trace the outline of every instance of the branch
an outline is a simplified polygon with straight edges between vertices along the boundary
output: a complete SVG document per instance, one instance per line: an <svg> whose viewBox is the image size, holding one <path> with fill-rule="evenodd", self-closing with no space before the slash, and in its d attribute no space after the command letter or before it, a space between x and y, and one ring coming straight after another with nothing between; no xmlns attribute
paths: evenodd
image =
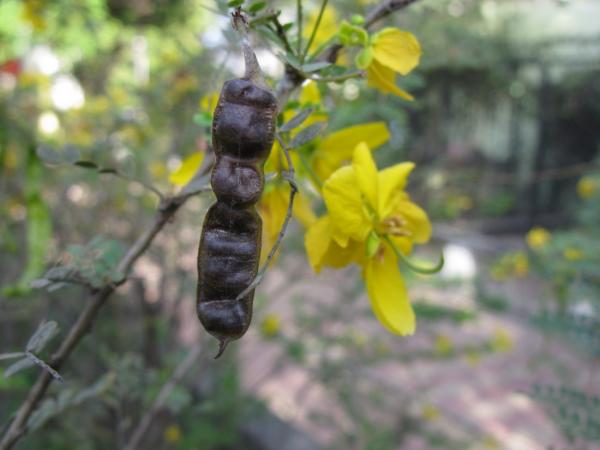
<svg viewBox="0 0 600 450"><path fill-rule="evenodd" d="M126 276L117 283L104 286L94 293L86 307L81 313L57 351L49 360L48 365L57 371L59 370L85 335L90 331L93 322L99 311L117 287L126 281L126 277L135 262L149 247L156 236L175 214L178 209L189 199L192 193L184 195L171 197L163 201L159 207L152 226L141 235L129 249L118 265L118 271ZM16 414L11 424L0 443L0 450L10 450L16 443L27 431L29 418L45 394L53 378L49 372L43 371L40 375ZM195 192L201 192L210 188L206 187Z"/></svg>
<svg viewBox="0 0 600 450"><path fill-rule="evenodd" d="M302 84L307 78L290 65L286 63L285 68L285 74L277 86L276 93L280 110L283 110L292 92ZM386 0L371 10L365 19L365 27L370 28L378 22L393 13L409 6L420 0ZM331 62L335 62L339 53L343 48L342 44L336 43L328 47L319 55L318 60Z"/></svg>
<svg viewBox="0 0 600 450"><path fill-rule="evenodd" d="M178 385L200 356L202 348L200 344L196 344L191 349L184 360L182 360L174 371L171 377L163 386L150 408L142 418L133 432L129 441L124 450L133 450L137 449L156 415L164 406L174 388Z"/></svg>

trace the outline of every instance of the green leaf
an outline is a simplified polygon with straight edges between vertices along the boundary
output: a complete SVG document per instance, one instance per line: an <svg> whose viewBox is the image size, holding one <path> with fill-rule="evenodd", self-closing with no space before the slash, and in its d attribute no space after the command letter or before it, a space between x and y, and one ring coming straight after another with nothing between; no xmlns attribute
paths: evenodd
<svg viewBox="0 0 600 450"><path fill-rule="evenodd" d="M101 174L116 174L118 173L116 169L106 167L108 168L99 168L98 171Z"/></svg>
<svg viewBox="0 0 600 450"><path fill-rule="evenodd" d="M302 124L310 115L314 110L313 108L307 108L298 113L287 122L281 126L280 131L283 132L288 132L296 128Z"/></svg>
<svg viewBox="0 0 600 450"><path fill-rule="evenodd" d="M375 231L371 231L367 239L366 244L366 248L367 258L371 258L375 256L379 248L381 243L381 239Z"/></svg>
<svg viewBox="0 0 600 450"><path fill-rule="evenodd" d="M18 372L28 368L32 367L36 364L28 358L24 357L10 366L4 370L4 377L7 378L17 373Z"/></svg>
<svg viewBox="0 0 600 450"><path fill-rule="evenodd" d="M194 123L195 123L203 127L211 127L213 118L212 114L208 112L202 112L194 115L193 118Z"/></svg>
<svg viewBox="0 0 600 450"><path fill-rule="evenodd" d="M26 351L35 353L40 352L51 339L58 334L59 330L57 323L53 321L45 322L44 320L39 326L35 333L31 336L26 346Z"/></svg>
<svg viewBox="0 0 600 450"><path fill-rule="evenodd" d="M254 14L264 9L267 5L267 3L263 1L259 2L256 2L252 4L247 8L250 13Z"/></svg>
<svg viewBox="0 0 600 450"><path fill-rule="evenodd" d="M327 122L321 121L310 125L299 132L292 140L290 147L292 149L300 147L306 144L311 141L319 135L324 130L327 125Z"/></svg>
<svg viewBox="0 0 600 450"><path fill-rule="evenodd" d="M15 352L13 353L8 353L0 354L0 361L2 360L6 360L11 359L24 357L26 353L22 352Z"/></svg>
<svg viewBox="0 0 600 450"><path fill-rule="evenodd" d="M227 6L231 8L235 8L241 6L244 2L244 0L231 0L227 2Z"/></svg>
<svg viewBox="0 0 600 450"><path fill-rule="evenodd" d="M301 70L306 73L310 73L318 71L326 68L332 65L331 63L322 61L318 61L316 62L308 63L301 66Z"/></svg>

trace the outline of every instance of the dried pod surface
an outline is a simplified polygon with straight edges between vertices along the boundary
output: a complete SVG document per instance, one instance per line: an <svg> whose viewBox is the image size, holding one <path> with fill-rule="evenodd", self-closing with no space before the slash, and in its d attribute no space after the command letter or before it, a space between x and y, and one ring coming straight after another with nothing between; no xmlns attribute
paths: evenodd
<svg viewBox="0 0 600 450"><path fill-rule="evenodd" d="M199 247L198 264L197 313L205 329L219 340L221 345L218 357L230 341L240 338L247 330L251 321L254 290L237 301L238 296L254 279L259 268L262 223L254 205L259 199L264 187L263 167L271 149L274 139L277 104L273 93L265 87L257 85L247 71L246 77L227 81L224 85L215 111L212 128L213 143L216 159L212 174L211 185L218 201L208 210L205 218Z"/></svg>

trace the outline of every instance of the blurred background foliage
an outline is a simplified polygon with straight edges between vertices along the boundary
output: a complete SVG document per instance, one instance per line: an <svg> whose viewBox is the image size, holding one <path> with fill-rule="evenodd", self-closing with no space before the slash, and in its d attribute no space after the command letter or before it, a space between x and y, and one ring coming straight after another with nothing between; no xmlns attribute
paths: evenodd
<svg viewBox="0 0 600 450"><path fill-rule="evenodd" d="M372 121L386 121L392 138L374 154L380 167L407 160L418 163L408 190L431 215L437 245L446 253L446 267L440 277L409 277L418 324L416 336L402 339L383 334L374 323L355 268L316 277L307 270L299 227L292 228L265 285L258 290L254 327L237 352L216 363L192 312L195 292L195 255L203 214L212 200L204 196L191 199L135 267L133 279L120 288L61 375L68 381L56 384L30 423L31 432L17 447L24 449L124 449L158 394L186 358L186 348L203 345L157 411L140 448L168 449L305 448L383 449L592 448L600 443L600 393L597 367L600 355L600 163L600 6L592 0L424 0L386 19L386 23L416 33L424 50L420 67L402 81L415 102L381 94L356 79L320 85L322 107L329 112L329 130ZM127 248L150 223L159 203L155 190L177 192L172 175L186 158L206 149L210 138L209 96L241 71L240 51L229 25L226 3L189 0L3 0L0 7L0 351L7 355L0 371L0 422L6 425L41 369L27 354L48 357L86 302L86 291L123 278L115 266ZM337 1L328 4L326 30L377 5L374 1ZM273 85L284 71L268 39L258 37L256 54ZM270 3L281 10L286 23L295 21L295 2ZM320 2L304 2L306 23L314 23ZM500 412L519 411L522 430ZM515 406L499 400L515 396Z"/></svg>

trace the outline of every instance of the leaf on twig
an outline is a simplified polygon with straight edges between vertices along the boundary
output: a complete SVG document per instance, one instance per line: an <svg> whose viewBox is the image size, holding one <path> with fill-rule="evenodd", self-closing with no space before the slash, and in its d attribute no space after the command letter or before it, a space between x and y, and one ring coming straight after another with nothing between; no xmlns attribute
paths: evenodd
<svg viewBox="0 0 600 450"><path fill-rule="evenodd" d="M314 110L314 108L307 108L298 113L287 122L281 126L280 131L283 132L288 132L296 128L302 124L310 115Z"/></svg>
<svg viewBox="0 0 600 450"><path fill-rule="evenodd" d="M299 132L292 140L290 147L292 149L300 147L308 143L318 136L325 128L328 122L321 121L310 125Z"/></svg>
<svg viewBox="0 0 600 450"><path fill-rule="evenodd" d="M11 353L8 353L0 354L0 361L3 360L12 359L21 357L25 356L25 353L23 352L15 352Z"/></svg>
<svg viewBox="0 0 600 450"><path fill-rule="evenodd" d="M51 339L58 334L59 330L57 323L53 321L44 322L39 325L39 326L35 333L31 336L26 346L26 352L32 352L39 353Z"/></svg>
<svg viewBox="0 0 600 450"><path fill-rule="evenodd" d="M35 365L33 361L26 357L24 357L11 365L4 370L4 377L7 378L24 369L31 367Z"/></svg>
<svg viewBox="0 0 600 450"><path fill-rule="evenodd" d="M36 365L37 365L47 372L56 380L62 383L64 380L60 374L54 369L44 361L32 353L28 351L25 356L30 360Z"/></svg>
<svg viewBox="0 0 600 450"><path fill-rule="evenodd" d="M316 62L308 63L301 66L301 70L305 73L309 73L316 72L323 69L330 67L332 64L328 62L318 61Z"/></svg>

